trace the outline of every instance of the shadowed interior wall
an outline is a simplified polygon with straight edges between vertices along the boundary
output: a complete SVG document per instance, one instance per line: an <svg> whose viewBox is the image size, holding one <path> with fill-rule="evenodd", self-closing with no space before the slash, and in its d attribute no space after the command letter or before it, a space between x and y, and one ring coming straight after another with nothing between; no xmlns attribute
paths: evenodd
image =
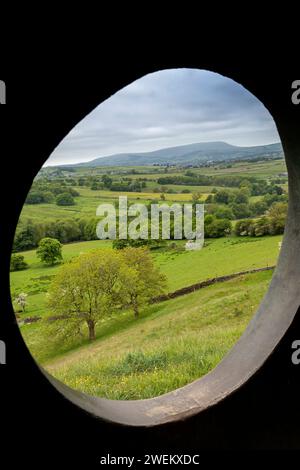
<svg viewBox="0 0 300 470"><path fill-rule="evenodd" d="M299 108L291 103L290 83L295 77L284 68L285 74L278 75L279 66L266 61L259 68L251 56L242 62L238 56L231 63L239 65L225 65L221 57L216 56L210 59L190 61L165 61L160 64L147 59L140 66L140 61L115 60L113 66L104 59L101 73L90 64L86 64L83 75L78 77L78 66L69 68L62 77L59 67L44 75L24 77L22 89L15 86L15 92L11 99L11 106L18 110L18 118L21 123L17 140L11 143L14 155L26 155L18 160L18 173L12 158L8 163L10 174L14 176L14 185L6 190L7 209L1 235L1 264L6 315L0 318L2 331L6 331L6 343L19 345L7 355L11 365L6 370L5 384L13 381L14 387L7 390L9 402L17 404L7 421L7 434L14 440L16 418L23 433L18 445L19 451L26 453L32 442L32 436L26 435L26 425L30 422L37 431L34 437L35 446L49 455L49 441L39 430L55 429L55 444L51 445L49 460L62 453L68 457L68 462L75 462L80 448L101 449L101 454L108 450L117 454L125 450L127 454L136 450L178 448L203 450L212 449L288 449L299 448L299 398L300 392L299 369L291 363L291 343L299 338L300 324L299 296L300 236L300 177ZM17 220L33 178L54 148L74 125L102 101L119 89L143 75L156 70L181 66L203 68L223 74L242 84L266 105L275 120L283 145L288 167L290 199L288 224L278 266L270 290L244 336L219 366L205 378L178 391L143 403L114 403L84 396L73 391L51 379L64 396L52 386L30 356L18 329L9 299L9 253ZM19 106L24 85L31 96L30 116ZM71 77L77 76L77 84Z"/></svg>

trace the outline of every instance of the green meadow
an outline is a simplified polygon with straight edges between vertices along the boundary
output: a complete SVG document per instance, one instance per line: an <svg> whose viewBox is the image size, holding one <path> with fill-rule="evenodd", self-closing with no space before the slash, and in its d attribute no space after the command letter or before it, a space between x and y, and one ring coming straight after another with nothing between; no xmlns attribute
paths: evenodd
<svg viewBox="0 0 300 470"><path fill-rule="evenodd" d="M51 283L67 261L97 248L104 249L112 247L112 241L94 240L62 244L63 262L52 266L44 264L38 259L35 249L20 252L29 268L10 273L12 301L19 321L21 333L33 357L53 375L71 387L93 395L114 399L141 399L160 395L192 382L212 370L228 352L244 331L268 288L273 271L267 271L241 275L232 280L214 284L191 293L161 302L144 305L138 318L134 318L132 311L124 310L101 319L96 327L96 340L89 342L84 328L83 335L64 339L51 333L51 326L45 319L51 312L48 306L47 294ZM113 167L77 168L68 175L53 176L44 172L47 191L62 181L66 189L71 187L79 193L74 199L74 205L59 206L54 202L25 204L20 217L19 228L31 221L36 224L58 220L89 218L95 217L97 206L102 203L116 203L119 196L127 196L130 203L137 202L148 204L153 201L179 202L184 203L192 201L192 193L200 193L199 203L203 203L207 197L219 191L236 192L238 187L200 186L180 184L159 185L156 179L166 176L184 176L187 169L175 167ZM184 240L170 241L150 252L155 264L167 279L166 292L171 292L212 278L276 265L282 235L252 236L237 237L232 229L231 234L217 238L206 238L203 249L196 251L186 251ZM286 171L284 160L263 160L254 162L242 161L192 168L192 172L197 175L254 177L269 183L282 175L279 185L287 192ZM96 178L100 185L102 175L108 175L114 183L124 182L123 177L145 183L140 191L113 191L108 188L92 190L90 177ZM14 300L19 293L27 293L26 309L23 313ZM263 199L263 195L249 195L248 204L259 202ZM38 321L27 323L23 320L37 317ZM238 221L236 217L231 222L233 229ZM80 183L79 178L84 178L84 185ZM255 215L251 218L256 220L260 217Z"/></svg>
<svg viewBox="0 0 300 470"><path fill-rule="evenodd" d="M163 273L167 276L169 292L215 277L251 269L275 265L279 250L278 244L283 236L275 236L271 237L248 238L238 237L232 237L206 240L204 249L197 251L184 251L184 241L178 241L175 249L164 249L152 252L155 261ZM61 267L59 264L52 266L47 266L41 263L37 257L35 249L22 253L29 266L26 270L14 272L10 274L12 293L28 292L28 305L26 309L26 316L38 315L43 316L46 310L46 294L50 282ZM63 246L62 252L64 261L67 261L73 257L96 248L111 247L111 241L96 240L87 242L71 243Z"/></svg>
<svg viewBox="0 0 300 470"><path fill-rule="evenodd" d="M147 307L136 321L130 312L125 312L119 317L115 317L103 322L98 328L97 335L98 339L92 344L78 342L75 348L68 351L66 344L61 356L51 357L51 350L54 355L58 353L60 345L50 340L46 351L45 344L36 339L35 329L37 325L30 331L30 326L23 327L24 338L37 359L44 359L44 367L54 376L74 388L93 395L114 399L139 399L153 397L173 390L199 378L214 368L240 337L254 313L268 287L272 273L263 272L244 276L221 284L217 284L178 298Z"/></svg>

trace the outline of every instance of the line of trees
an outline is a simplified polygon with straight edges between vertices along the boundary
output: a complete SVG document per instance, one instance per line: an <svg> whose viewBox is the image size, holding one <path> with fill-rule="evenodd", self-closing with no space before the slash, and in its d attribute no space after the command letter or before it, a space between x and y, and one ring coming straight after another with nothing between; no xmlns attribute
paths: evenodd
<svg viewBox="0 0 300 470"><path fill-rule="evenodd" d="M231 220L238 219L261 216L274 204L278 202L287 203L288 198L287 194L285 194L273 187L273 192L267 193L259 200L254 202L250 202L249 197L249 193L246 189L241 189L233 191L222 190L216 191L214 195L212 194L208 196L205 202L207 205L207 211L216 215L217 218L227 218Z"/></svg>
<svg viewBox="0 0 300 470"><path fill-rule="evenodd" d="M281 196L267 195L270 199L267 204L265 200L249 205L244 203L228 205L207 205L207 214L204 221L205 235L208 238L213 238L225 236L230 234L232 230L231 220L235 218L242 219L253 217L260 217L265 216L272 219L272 227L278 226L282 228L272 228L265 234L282 233L284 226L285 217L287 212L287 203ZM18 228L14 240L13 251L16 252L29 250L37 247L41 239L46 238L50 238L57 239L62 244L78 241L84 241L97 240L96 228L100 218L94 217L89 218L73 219L59 219L44 223L36 223L30 220L21 223ZM149 238L149 240L117 240L113 243L115 248L123 248L127 246L138 246L147 245L150 249L158 248L163 242L162 240L154 241ZM170 229L170 238L173 239L174 223L171 216ZM270 206L268 204L272 202Z"/></svg>
<svg viewBox="0 0 300 470"><path fill-rule="evenodd" d="M209 186L234 187L238 188L242 183L246 182L250 184L260 184L258 180L254 177L249 177L230 175L221 176L199 175L192 171L188 170L184 175L169 175L160 177L157 179L157 183L163 185L173 184L180 185L187 185L196 186L200 185Z"/></svg>
<svg viewBox="0 0 300 470"><path fill-rule="evenodd" d="M25 201L25 204L34 204L51 203L55 203L58 205L75 205L74 197L80 196L79 192L71 187L67 187L64 185L52 184L48 184L34 183Z"/></svg>
<svg viewBox="0 0 300 470"><path fill-rule="evenodd" d="M287 203L275 203L270 209L267 213L267 215L255 220L251 219L241 220L236 223L235 228L235 234L239 236L247 236L254 237L266 235L272 235L283 234L285 226L286 217L287 213Z"/></svg>
<svg viewBox="0 0 300 470"><path fill-rule="evenodd" d="M63 244L78 241L84 241L97 240L96 228L100 219L96 217L88 217L90 218L70 219L58 219L43 223L37 223L31 220L23 221L19 225L15 237L13 247L14 252L24 251L36 248L42 238L51 238L56 239ZM207 230L206 236L220 237L230 233L231 229L231 224L227 217L223 217L224 222L216 220L222 217L214 217L212 226L213 230ZM152 249L158 248L163 242L163 240L152 240L149 232L149 240L117 240L113 243L115 248L123 248L126 246L141 246L146 245ZM171 213L170 222L170 239L174 239L174 218ZM148 208L148 216L150 217L149 205ZM181 236L184 240L184 231ZM193 215L195 223L195 212ZM211 219L207 219L211 224ZM117 228L118 226L118 217L117 219ZM222 228L224 225L224 231Z"/></svg>

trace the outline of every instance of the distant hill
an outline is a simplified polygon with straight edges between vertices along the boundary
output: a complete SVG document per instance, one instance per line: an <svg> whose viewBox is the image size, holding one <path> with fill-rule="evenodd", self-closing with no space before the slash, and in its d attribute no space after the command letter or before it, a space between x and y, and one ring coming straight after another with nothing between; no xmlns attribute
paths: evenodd
<svg viewBox="0 0 300 470"><path fill-rule="evenodd" d="M234 146L224 142L204 142L166 148L150 152L134 153L125 153L96 158L92 161L80 163L72 166L90 167L107 166L138 166L169 163L172 164L191 164L204 163L210 161L218 161L240 159L260 157L273 157L280 156L283 151L280 143L261 146L246 147Z"/></svg>

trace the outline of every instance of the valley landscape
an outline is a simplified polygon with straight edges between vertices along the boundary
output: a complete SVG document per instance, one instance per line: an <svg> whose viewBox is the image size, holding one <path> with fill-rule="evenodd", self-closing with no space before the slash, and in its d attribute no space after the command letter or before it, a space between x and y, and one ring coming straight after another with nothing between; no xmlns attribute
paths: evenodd
<svg viewBox="0 0 300 470"><path fill-rule="evenodd" d="M287 172L280 144L248 147L239 147L220 142L206 142L135 154L120 154L76 164L43 167L35 179L21 213L15 237L11 270L11 290L12 300L23 337L33 357L53 375L72 387L93 395L114 399L138 399L156 396L185 385L207 373L215 367L243 333L268 288L277 259L283 234L288 201ZM96 320L94 338L89 337L86 322L66 336L71 317L59 306L58 313L49 301L55 280L69 264L97 252L105 256L121 256L129 249L142 250L150 267L165 280L143 296L135 316L130 305L117 304ZM118 198L127 195L129 205L138 202L149 208L152 203L164 204L185 203L205 205L205 244L200 251L185 250L186 239L155 240L98 240L96 233L97 222L96 210L100 203L113 203L118 216ZM40 246L44 239L58 240L62 258L42 258ZM208 280L207 286L180 291ZM235 278L212 281L233 274Z"/></svg>

